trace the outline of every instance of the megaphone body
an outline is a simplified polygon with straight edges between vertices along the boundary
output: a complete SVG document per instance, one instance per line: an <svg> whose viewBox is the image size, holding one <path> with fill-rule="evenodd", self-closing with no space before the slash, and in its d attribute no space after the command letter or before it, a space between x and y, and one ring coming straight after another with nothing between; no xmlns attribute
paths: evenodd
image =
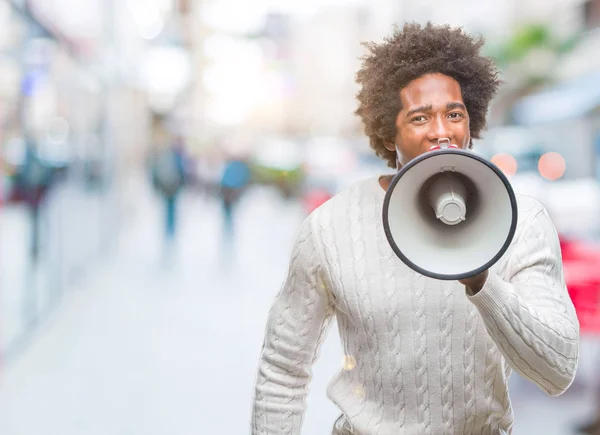
<svg viewBox="0 0 600 435"><path fill-rule="evenodd" d="M383 224L387 240L395 253L405 264L422 275L441 280L460 280L476 275L488 269L499 260L509 247L516 231L518 211L516 197L508 179L494 164L470 151L451 146L444 148L437 147L407 163L394 175L385 196L383 208Z"/></svg>

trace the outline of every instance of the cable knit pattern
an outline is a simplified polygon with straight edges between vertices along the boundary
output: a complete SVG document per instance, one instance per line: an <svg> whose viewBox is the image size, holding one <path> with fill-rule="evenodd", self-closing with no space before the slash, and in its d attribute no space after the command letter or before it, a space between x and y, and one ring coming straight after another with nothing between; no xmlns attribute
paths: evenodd
<svg viewBox="0 0 600 435"><path fill-rule="evenodd" d="M570 385L575 374L578 358L579 326L574 310L566 293L561 264L561 254L556 232L545 209L540 204L529 215L512 254L519 269L510 272L511 280L509 284L496 275L492 275L478 294L470 298L482 315L488 331L511 366L520 373L534 382L550 395L559 395Z"/></svg>
<svg viewBox="0 0 600 435"><path fill-rule="evenodd" d="M374 345L368 330L369 326L365 312L368 308L368 294L366 282L366 266L367 258L365 257L364 246L365 240L362 236L361 220L362 214L359 205L360 199L354 191L350 198L350 202L351 206L348 211L350 244L349 250L353 265L352 270L355 276L352 277L353 287L348 290L353 291L352 300L357 302L357 315L360 335L363 339L358 341L358 355L363 356L365 353L371 356L374 352ZM359 378L362 382L354 385L352 389L352 394L364 403L368 397L366 393L365 387L370 386L370 390L374 389L374 380L375 374L372 367L374 358L361 358L358 364L359 372ZM370 370L366 371L368 366L370 366Z"/></svg>
<svg viewBox="0 0 600 435"><path fill-rule="evenodd" d="M474 432L475 416L477 411L475 405L475 337L478 325L478 317L476 308L472 305L467 306L467 313L465 343L464 367L465 371L465 426L464 435L472 435Z"/></svg>
<svg viewBox="0 0 600 435"><path fill-rule="evenodd" d="M382 288L381 277L383 273L382 268L382 262L378 262L366 261L366 267L367 286L365 291L365 287L360 286L358 290L363 297L364 305L369 315L364 318L364 322L366 327L366 339L373 344L370 347L372 357L372 369L373 391L376 398L375 402L379 402L381 406L375 407L371 420L367 425L379 427L384 417L384 408L386 405L383 388L380 345L380 340L378 336L375 315L374 304L371 299L374 293L369 290L375 288ZM380 215L380 211L375 208L371 208L372 217L367 215L367 222L376 221ZM356 208L360 208L361 199L360 190L355 193ZM372 245L377 249L376 243L371 245L369 240L365 237L365 251L368 251ZM366 257L369 257L366 252Z"/></svg>
<svg viewBox="0 0 600 435"><path fill-rule="evenodd" d="M429 428L430 423L429 410L428 384L427 343L426 327L425 294L426 289L424 282L425 278L419 275L415 281L413 301L414 330L415 362L416 371L415 372L417 392L417 408L419 425L425 430L425 433L430 433Z"/></svg>
<svg viewBox="0 0 600 435"><path fill-rule="evenodd" d="M485 400L485 414L486 418L484 427L489 429L490 421L492 420L495 401L498 399L494 397L494 384L499 367L498 358L498 352L496 346L492 340L488 340L486 344L487 348L484 379L484 390L483 392Z"/></svg>
<svg viewBox="0 0 600 435"><path fill-rule="evenodd" d="M440 308L440 358L442 395L441 399L442 405L442 416L444 428L444 433L453 433L453 410L452 357L452 317L454 286L446 285L442 285L443 291L441 295Z"/></svg>
<svg viewBox="0 0 600 435"><path fill-rule="evenodd" d="M254 434L296 434L300 430L308 384L311 376L310 370L317 355L317 350L324 336L333 310L325 288L319 280L320 270L319 262L314 260L316 253L310 224L307 220L301 228L294 246L287 279L277 298L277 303L271 308L256 386L256 394L254 410Z"/></svg>
<svg viewBox="0 0 600 435"><path fill-rule="evenodd" d="M397 260L395 255L391 249L384 249L386 245L385 235L382 231L378 231L377 236L378 254L383 263L382 277L383 281L382 285L384 290L388 307L385 311L386 317L386 325L391 337L399 337L401 325L399 299L398 290L395 278L395 269L394 264ZM403 356L401 343L399 339L388 339L389 365L391 376L390 383L392 390L392 423L394 427L403 427L405 420L405 394L403 382L402 361Z"/></svg>
<svg viewBox="0 0 600 435"><path fill-rule="evenodd" d="M507 252L491 270L485 286L475 295L467 295L464 286L452 281L442 282L421 276L407 267L395 256L385 238L381 217L384 194L376 178L357 183L319 208L303 222L293 245L288 275L270 310L258 369L252 418L253 435L300 435L312 366L332 316L336 316L346 362L327 388L327 394L340 410L340 417L323 428L323 434L352 435L440 434L445 433L485 434L510 433L513 417L507 385L512 368L529 379L550 395L563 393L574 379L578 358L579 324L564 284L557 233L545 209L534 199L518 196L519 219L515 236Z"/></svg>

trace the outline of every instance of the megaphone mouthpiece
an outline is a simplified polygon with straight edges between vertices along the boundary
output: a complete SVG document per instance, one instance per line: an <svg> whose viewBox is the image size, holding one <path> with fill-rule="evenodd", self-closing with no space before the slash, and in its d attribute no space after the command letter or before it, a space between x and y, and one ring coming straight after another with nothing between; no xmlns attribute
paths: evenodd
<svg viewBox="0 0 600 435"><path fill-rule="evenodd" d="M438 141L437 145L431 146L430 151L445 149L451 148L458 149L460 148L456 145L451 143L451 142L449 138L439 138Z"/></svg>

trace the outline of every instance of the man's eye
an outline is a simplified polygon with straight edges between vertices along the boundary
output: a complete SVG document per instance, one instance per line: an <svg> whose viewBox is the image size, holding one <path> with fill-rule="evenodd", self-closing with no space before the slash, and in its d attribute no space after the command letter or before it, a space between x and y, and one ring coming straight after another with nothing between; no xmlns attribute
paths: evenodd
<svg viewBox="0 0 600 435"><path fill-rule="evenodd" d="M456 112L452 113L451 113L448 115L449 117L454 119L461 118L463 117L462 113Z"/></svg>
<svg viewBox="0 0 600 435"><path fill-rule="evenodd" d="M423 122L427 119L423 116L417 116L412 119L413 122Z"/></svg>

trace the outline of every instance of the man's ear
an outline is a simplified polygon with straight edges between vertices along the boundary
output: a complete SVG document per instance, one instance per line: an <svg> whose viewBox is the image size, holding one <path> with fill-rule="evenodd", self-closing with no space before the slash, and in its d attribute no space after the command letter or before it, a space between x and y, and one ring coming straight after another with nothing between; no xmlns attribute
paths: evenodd
<svg viewBox="0 0 600 435"><path fill-rule="evenodd" d="M394 142L392 141L384 141L384 145L387 150L391 151L396 152L396 147Z"/></svg>

